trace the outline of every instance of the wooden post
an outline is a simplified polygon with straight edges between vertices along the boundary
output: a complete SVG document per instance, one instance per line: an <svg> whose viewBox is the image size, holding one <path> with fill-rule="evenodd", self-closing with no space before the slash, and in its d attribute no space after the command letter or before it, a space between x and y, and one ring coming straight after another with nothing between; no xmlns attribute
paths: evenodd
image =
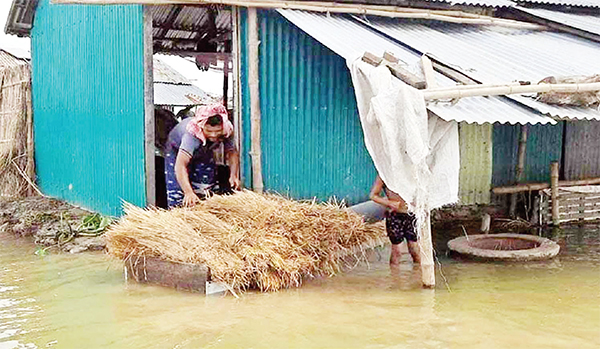
<svg viewBox="0 0 600 349"><path fill-rule="evenodd" d="M526 158L526 148L528 131L528 127L526 124L521 126L520 138L518 148L518 160L516 168L516 175L515 173L516 184L520 183L523 179L523 176ZM509 212L510 217L514 218L516 215L516 210L518 194L514 192L511 197Z"/></svg>
<svg viewBox="0 0 600 349"><path fill-rule="evenodd" d="M551 189L552 211L552 222L554 226L559 226L559 211L558 192L559 166L558 162L551 162Z"/></svg>
<svg viewBox="0 0 600 349"><path fill-rule="evenodd" d="M249 80L251 107L251 150L250 154L252 159L252 181L254 192L262 193L264 188L262 174L261 135L261 117L259 87L259 56L258 21L256 8L248 8L247 14L248 16L248 45L247 49L249 57Z"/></svg>
<svg viewBox="0 0 600 349"><path fill-rule="evenodd" d="M144 74L144 105L145 125L144 129L145 137L145 160L146 182L146 205L156 205L156 172L155 155L155 126L153 76L153 39L152 32L153 28L152 19L152 14L150 6L144 6L143 11L143 29Z"/></svg>
<svg viewBox="0 0 600 349"><path fill-rule="evenodd" d="M421 266L422 278L423 287L428 288L435 288L435 269L433 251L432 243L431 228L430 211L427 211L424 223L421 228L420 245Z"/></svg>
<svg viewBox="0 0 600 349"><path fill-rule="evenodd" d="M240 78L240 55L241 50L240 35L240 12L238 7L234 6L232 9L232 51L232 67L233 99L233 114L234 138L237 149L242 149L243 140L244 136L242 130L242 104ZM240 163L238 175L241 180L242 176L242 172L241 170L245 165L245 157L240 155Z"/></svg>
<svg viewBox="0 0 600 349"><path fill-rule="evenodd" d="M228 108L228 99L229 77L229 59L225 58L223 62L224 62L224 66L223 70L224 74L223 87L223 104L227 110ZM227 52L231 52L231 43L232 42L228 41L224 44L226 45L226 50Z"/></svg>

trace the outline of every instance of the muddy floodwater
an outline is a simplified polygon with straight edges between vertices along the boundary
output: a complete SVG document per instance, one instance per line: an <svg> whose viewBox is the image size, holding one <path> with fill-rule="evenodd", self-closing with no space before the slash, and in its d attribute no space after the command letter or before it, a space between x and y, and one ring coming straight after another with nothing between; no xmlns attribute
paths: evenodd
<svg viewBox="0 0 600 349"><path fill-rule="evenodd" d="M399 269L391 271L387 262L389 248L381 249L371 258L371 262L343 275L308 281L302 288L264 294L249 292L239 297L210 297L163 288L124 282L121 263L110 259L102 253L73 255L50 254L42 257L35 254L35 248L30 242L0 233L0 348L340 348L600 348L600 228L589 227L566 229L551 236L562 248L560 255L551 261L520 264L484 263L457 261L444 256L443 248L438 248L439 260L436 290L421 289L419 272L405 259Z"/></svg>

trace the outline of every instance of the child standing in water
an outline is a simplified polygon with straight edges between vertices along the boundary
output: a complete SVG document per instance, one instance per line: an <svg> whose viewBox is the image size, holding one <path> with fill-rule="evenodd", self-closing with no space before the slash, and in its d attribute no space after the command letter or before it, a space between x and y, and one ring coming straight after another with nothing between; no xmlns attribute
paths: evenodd
<svg viewBox="0 0 600 349"><path fill-rule="evenodd" d="M378 175L370 191L370 199L377 203L387 207L386 216L386 230L389 238L392 243L390 261L390 265L394 266L398 266L401 257L400 244L405 238L414 263L420 263L419 247L417 241L417 235L415 231L415 216L407 212L407 205L400 195L390 190ZM379 196L383 190L386 197Z"/></svg>

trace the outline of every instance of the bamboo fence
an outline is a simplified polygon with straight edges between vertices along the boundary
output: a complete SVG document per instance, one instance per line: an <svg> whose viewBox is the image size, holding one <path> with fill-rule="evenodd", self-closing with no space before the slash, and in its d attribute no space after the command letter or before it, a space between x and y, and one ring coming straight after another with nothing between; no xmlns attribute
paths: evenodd
<svg viewBox="0 0 600 349"><path fill-rule="evenodd" d="M27 61L16 58L0 49L0 197L14 198L33 195L37 190L34 183L34 164L33 141L32 108L30 66Z"/></svg>

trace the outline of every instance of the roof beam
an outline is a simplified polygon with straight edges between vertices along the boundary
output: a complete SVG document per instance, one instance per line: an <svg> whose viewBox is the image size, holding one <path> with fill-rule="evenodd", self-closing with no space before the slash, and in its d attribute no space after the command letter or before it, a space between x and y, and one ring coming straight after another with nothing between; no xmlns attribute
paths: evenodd
<svg viewBox="0 0 600 349"><path fill-rule="evenodd" d="M487 25L495 25L534 30L543 29L540 25L512 20L487 16L452 10L435 10L401 7L329 2L299 1L261 0L51 0L55 3L107 4L146 4L150 5L167 4L214 4L255 8L290 9L329 13L342 13L362 15L368 15L397 18L434 20L453 23Z"/></svg>

